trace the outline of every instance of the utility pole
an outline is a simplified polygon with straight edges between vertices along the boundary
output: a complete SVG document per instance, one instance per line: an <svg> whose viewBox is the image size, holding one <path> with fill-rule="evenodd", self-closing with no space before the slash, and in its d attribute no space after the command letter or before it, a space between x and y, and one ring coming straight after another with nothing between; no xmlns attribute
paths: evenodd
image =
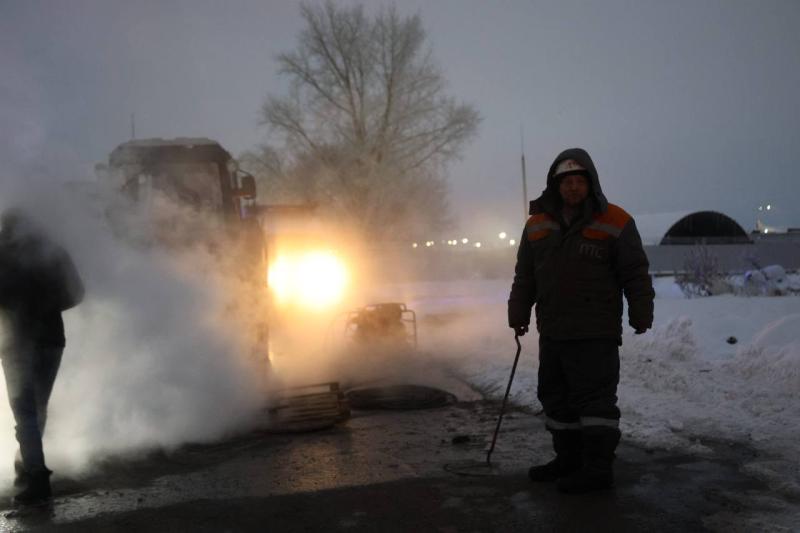
<svg viewBox="0 0 800 533"><path fill-rule="evenodd" d="M521 142L521 166L522 176L523 198L524 203L523 206L523 213L524 215L523 220L527 220L529 213L529 206L527 188L526 171L526 167L524 151L524 133L522 125L520 128Z"/></svg>

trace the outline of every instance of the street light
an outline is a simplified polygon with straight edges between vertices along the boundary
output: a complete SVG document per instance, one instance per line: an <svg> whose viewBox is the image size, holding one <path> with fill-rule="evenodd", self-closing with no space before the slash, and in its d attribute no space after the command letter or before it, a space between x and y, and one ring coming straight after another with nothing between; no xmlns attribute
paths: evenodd
<svg viewBox="0 0 800 533"><path fill-rule="evenodd" d="M507 233L505 232L500 232L498 235L498 237L502 240L506 239L507 235Z"/></svg>
<svg viewBox="0 0 800 533"><path fill-rule="evenodd" d="M469 241L469 239L465 237L461 239L462 244L467 244Z"/></svg>
<svg viewBox="0 0 800 533"><path fill-rule="evenodd" d="M510 239L508 244L512 246L516 244L516 240L514 239Z"/></svg>
<svg viewBox="0 0 800 533"><path fill-rule="evenodd" d="M766 211L771 211L773 207L771 203L767 203L759 205L758 204L757 211L760 213L764 213L760 215L758 213L756 216L756 227L758 228L759 224L761 224L760 217L762 216L766 216L765 210Z"/></svg>

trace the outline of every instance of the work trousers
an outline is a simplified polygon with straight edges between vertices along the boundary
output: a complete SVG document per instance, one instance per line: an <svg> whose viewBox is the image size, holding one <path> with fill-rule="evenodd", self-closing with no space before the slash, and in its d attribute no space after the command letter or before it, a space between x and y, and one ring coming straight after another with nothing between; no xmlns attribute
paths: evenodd
<svg viewBox="0 0 800 533"><path fill-rule="evenodd" d="M4 351L2 361L9 401L16 425L16 435L24 469L28 473L33 475L47 471L44 458L42 440L47 418L47 406L62 357L63 347L53 346L19 348Z"/></svg>
<svg viewBox="0 0 800 533"><path fill-rule="evenodd" d="M620 412L617 406L617 390L620 366L618 344L615 339L570 340L559 341L540 337L539 347L538 396L547 417L546 425L550 430L569 429L581 429L590 426L607 426L616 428L619 424Z"/></svg>

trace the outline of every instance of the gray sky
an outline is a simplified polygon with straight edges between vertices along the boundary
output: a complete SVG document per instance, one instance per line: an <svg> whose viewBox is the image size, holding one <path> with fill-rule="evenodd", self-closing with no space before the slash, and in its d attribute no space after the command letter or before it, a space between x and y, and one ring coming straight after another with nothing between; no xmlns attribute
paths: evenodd
<svg viewBox="0 0 800 533"><path fill-rule="evenodd" d="M500 229L515 234L521 230L520 128L524 126L530 196L541 191L545 173L553 157L563 148L580 145L593 154L607 197L634 214L713 209L727 213L751 230L759 204L772 203L769 223L800 226L800 185L795 158L800 148L800 3L795 0L551 0L543 1L417 0L396 3L400 13L420 12L437 60L444 67L452 95L477 107L483 118L478 136L450 171L453 206L465 233L495 235ZM135 112L138 137L202 136L215 138L236 155L264 139L256 119L265 94L283 92L274 57L294 47L301 24L297 2L270 0L188 1L56 0L46 1L0 0L0 177L43 175L62 180L89 176L94 163L105 160L109 151L130 137L129 115Z"/></svg>

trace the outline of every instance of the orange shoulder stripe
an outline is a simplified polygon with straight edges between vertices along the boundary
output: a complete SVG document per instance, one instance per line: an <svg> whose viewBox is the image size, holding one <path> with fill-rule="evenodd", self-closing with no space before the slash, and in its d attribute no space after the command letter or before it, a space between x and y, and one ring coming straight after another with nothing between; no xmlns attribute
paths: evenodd
<svg viewBox="0 0 800 533"><path fill-rule="evenodd" d="M623 209L615 204L609 204L606 212L595 216L595 221L601 224L607 224L622 230L632 217Z"/></svg>
<svg viewBox="0 0 800 533"><path fill-rule="evenodd" d="M549 235L551 231L558 230L560 226L547 213L540 213L534 215L529 218L526 224L526 231L529 241L533 241L541 239Z"/></svg>
<svg viewBox="0 0 800 533"><path fill-rule="evenodd" d="M539 223L550 221L552 221L552 217L545 213L538 213L529 217L525 225L528 226Z"/></svg>

